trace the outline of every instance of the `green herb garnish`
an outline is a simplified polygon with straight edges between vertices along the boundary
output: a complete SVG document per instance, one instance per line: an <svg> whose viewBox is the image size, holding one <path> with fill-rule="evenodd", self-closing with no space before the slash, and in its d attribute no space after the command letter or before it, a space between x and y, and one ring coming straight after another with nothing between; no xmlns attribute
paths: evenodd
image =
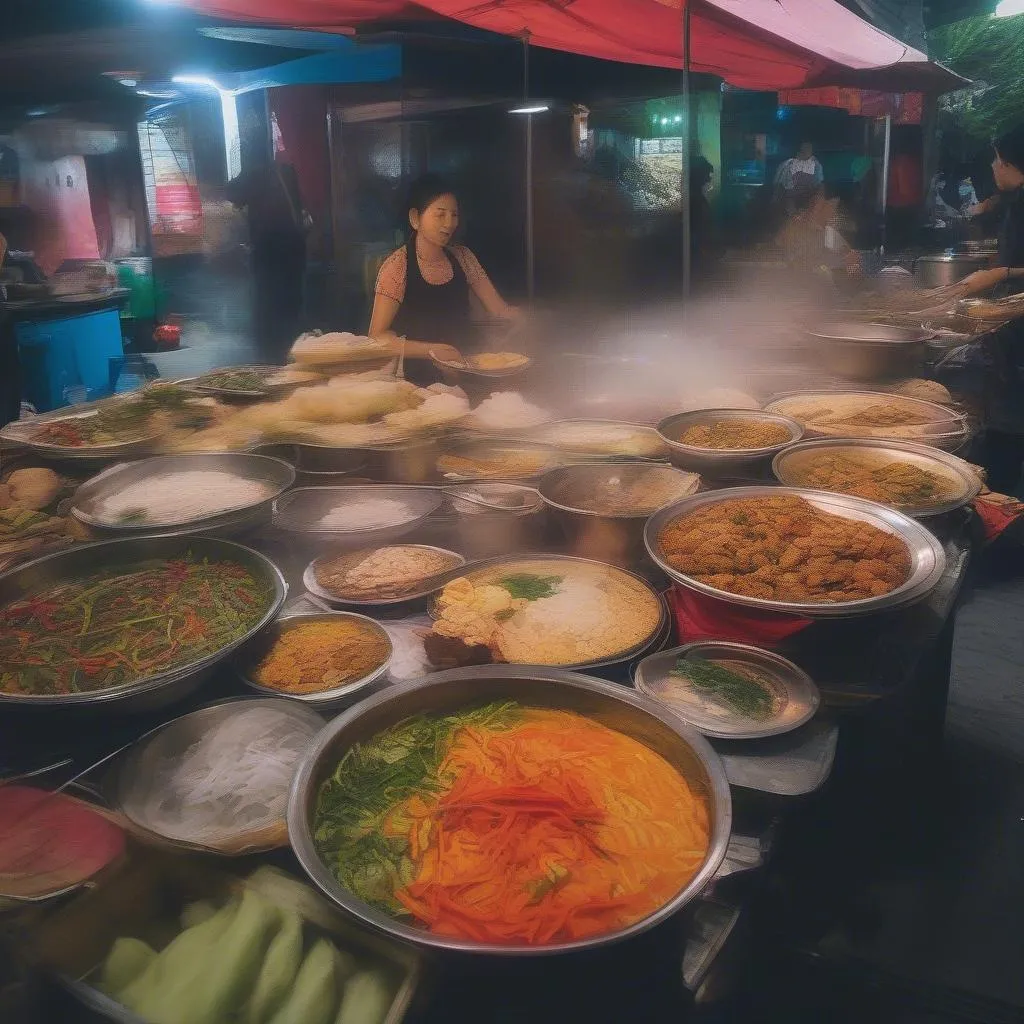
<svg viewBox="0 0 1024 1024"><path fill-rule="evenodd" d="M497 581L498 585L507 590L514 599L524 599L530 601L534 601L550 597L558 592L557 586L564 578L560 576L543 576L527 573L520 573L503 577Z"/></svg>
<svg viewBox="0 0 1024 1024"><path fill-rule="evenodd" d="M775 711L777 699L765 680L735 672L720 665L703 659L682 657L678 659L671 674L686 679L697 693L713 700L736 714L757 720L769 719Z"/></svg>
<svg viewBox="0 0 1024 1024"><path fill-rule="evenodd" d="M147 512L145 508L130 509L119 516L119 521L126 524L137 523L144 523L147 519Z"/></svg>
<svg viewBox="0 0 1024 1024"><path fill-rule="evenodd" d="M403 720L365 743L352 746L320 789L314 819L314 839L316 847L339 881L359 898L389 913L407 915L407 911L393 894L413 879L414 867L405 839L384 833L386 818L398 805L417 793L426 797L444 787L438 772L457 731L468 726L489 729L509 728L519 720L519 708L512 702L488 704L478 709L441 717L422 715Z"/></svg>

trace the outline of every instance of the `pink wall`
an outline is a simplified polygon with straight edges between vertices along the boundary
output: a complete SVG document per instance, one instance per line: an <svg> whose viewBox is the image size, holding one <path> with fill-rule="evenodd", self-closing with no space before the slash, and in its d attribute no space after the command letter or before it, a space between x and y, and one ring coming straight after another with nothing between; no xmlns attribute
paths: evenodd
<svg viewBox="0 0 1024 1024"><path fill-rule="evenodd" d="M38 222L34 244L37 262L46 274L52 274L65 259L97 259L99 255L96 231L91 208L85 162L81 156L69 156L51 161L22 161L23 200L36 214Z"/></svg>

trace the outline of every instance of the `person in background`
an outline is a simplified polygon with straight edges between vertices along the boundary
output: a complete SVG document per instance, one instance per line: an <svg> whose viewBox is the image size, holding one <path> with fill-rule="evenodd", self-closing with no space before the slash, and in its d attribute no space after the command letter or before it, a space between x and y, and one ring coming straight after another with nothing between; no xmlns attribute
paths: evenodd
<svg viewBox="0 0 1024 1024"><path fill-rule="evenodd" d="M794 212L778 234L776 241L787 263L795 269L815 273L844 270L850 273L859 273L861 268L860 256L849 245L838 229L839 199L827 197L823 186L819 185L799 192L794 198Z"/></svg>
<svg viewBox="0 0 1024 1024"><path fill-rule="evenodd" d="M984 388L986 432L982 462L988 473L988 484L991 490L1007 494L1017 494L1024 462L1024 319L1016 319L980 339L979 353L985 379ZM996 213L1000 219L996 266L972 273L959 284L964 295L986 294L996 299L1024 291L1024 129L1023 125L995 140L992 170L998 193L965 211L970 218Z"/></svg>
<svg viewBox="0 0 1024 1024"><path fill-rule="evenodd" d="M814 155L812 143L804 141L800 146L795 156L784 161L778 168L774 181L776 197L782 201L788 214L794 212L797 196L806 195L807 190L822 185L824 178L822 165Z"/></svg>
<svg viewBox="0 0 1024 1024"><path fill-rule="evenodd" d="M915 228L922 222L922 206L924 199L923 176L921 158L915 143L904 143L892 158L889 171L887 201L889 237L889 245L894 248L905 248L914 242Z"/></svg>
<svg viewBox="0 0 1024 1024"><path fill-rule="evenodd" d="M228 197L235 206L245 210L248 221L254 292L253 329L260 359L269 364L282 364L291 345L301 332L304 282L307 256L306 245L307 216L302 209L297 177L293 166L272 158L266 148L253 146L251 162L227 187Z"/></svg>
<svg viewBox="0 0 1024 1024"><path fill-rule="evenodd" d="M933 176L926 199L926 214L927 222L935 227L948 227L963 220L963 214L956 200L958 196L951 193L948 173L941 169Z"/></svg>
<svg viewBox="0 0 1024 1024"><path fill-rule="evenodd" d="M403 350L406 358L427 359L432 351L443 361L462 361L461 349L473 341L470 295L475 295L488 315L496 319L517 319L518 311L506 303L491 282L475 255L465 246L452 244L459 224L459 204L453 189L441 177L428 173L411 186L407 209L411 233L406 245L394 251L379 268L368 335L391 343L396 354Z"/></svg>

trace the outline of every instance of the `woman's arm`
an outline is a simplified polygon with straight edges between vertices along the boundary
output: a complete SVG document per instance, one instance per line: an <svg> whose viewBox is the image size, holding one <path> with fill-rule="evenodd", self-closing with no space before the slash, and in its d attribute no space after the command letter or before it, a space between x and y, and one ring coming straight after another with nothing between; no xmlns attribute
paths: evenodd
<svg viewBox="0 0 1024 1024"><path fill-rule="evenodd" d="M465 247L458 247L453 251L465 275L468 283L488 314L497 319L517 319L521 314L519 310L507 304L490 280L475 254Z"/></svg>
<svg viewBox="0 0 1024 1024"><path fill-rule="evenodd" d="M997 208L1000 203L1000 195L996 193L979 203L975 205L968 207L965 212L968 217L971 218L988 213Z"/></svg>
<svg viewBox="0 0 1024 1024"><path fill-rule="evenodd" d="M959 282L959 286L965 295L975 295L987 291L1008 280L1024 278L1024 267L996 267L974 272Z"/></svg>

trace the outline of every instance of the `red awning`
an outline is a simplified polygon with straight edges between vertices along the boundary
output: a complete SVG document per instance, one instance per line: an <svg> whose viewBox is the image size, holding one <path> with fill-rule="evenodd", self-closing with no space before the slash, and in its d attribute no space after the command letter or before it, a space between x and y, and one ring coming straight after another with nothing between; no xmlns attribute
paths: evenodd
<svg viewBox="0 0 1024 1024"><path fill-rule="evenodd" d="M899 93L890 93L834 86L780 91L778 95L779 103L785 105L807 105L831 107L842 109L853 115L870 117L892 116L894 124L913 125L921 124L923 116L923 94L919 92Z"/></svg>
<svg viewBox="0 0 1024 1024"><path fill-rule="evenodd" d="M691 69L720 76L734 85L752 89L776 90L826 84L857 85L891 91L952 89L965 81L831 0L691 0ZM183 0L191 6L212 15L241 20L255 20L328 31L427 11L486 30L516 37L528 32L533 45L617 61L673 68L682 67L682 0L480 0L417 0L416 4L401 0Z"/></svg>

